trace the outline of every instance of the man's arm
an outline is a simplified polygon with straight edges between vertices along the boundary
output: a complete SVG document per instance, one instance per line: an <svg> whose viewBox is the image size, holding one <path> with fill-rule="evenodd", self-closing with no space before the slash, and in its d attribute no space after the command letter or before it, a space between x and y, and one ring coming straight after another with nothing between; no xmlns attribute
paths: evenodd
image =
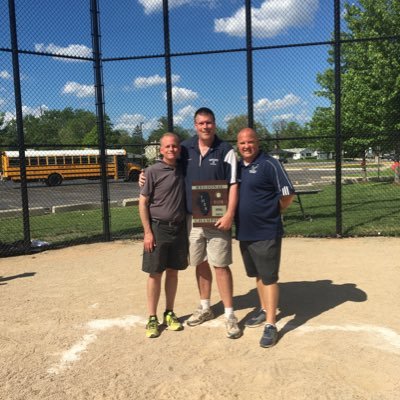
<svg viewBox="0 0 400 400"><path fill-rule="evenodd" d="M138 180L138 184L141 189L144 185L146 180L145 174L143 169L142 169L139 175Z"/></svg>
<svg viewBox="0 0 400 400"><path fill-rule="evenodd" d="M227 230L231 229L233 222L238 202L239 184L235 183L229 186L227 211L215 224L216 227L221 230Z"/></svg>
<svg viewBox="0 0 400 400"><path fill-rule="evenodd" d="M292 203L294 199L295 194L290 194L292 195L286 195L281 197L279 201L280 207L280 212L283 213Z"/></svg>
<svg viewBox="0 0 400 400"><path fill-rule="evenodd" d="M150 215L149 210L149 198L143 195L140 195L139 200L139 213L142 224L144 231L144 239L143 243L145 252L152 252L156 244L153 233L151 227Z"/></svg>

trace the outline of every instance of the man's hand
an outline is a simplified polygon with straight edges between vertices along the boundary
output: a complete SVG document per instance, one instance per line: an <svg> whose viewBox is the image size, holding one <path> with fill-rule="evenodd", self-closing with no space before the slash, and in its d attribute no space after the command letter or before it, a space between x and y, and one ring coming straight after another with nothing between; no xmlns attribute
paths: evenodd
<svg viewBox="0 0 400 400"><path fill-rule="evenodd" d="M215 227L220 230L227 231L231 229L233 222L233 216L231 216L227 214L226 214L218 220L215 224Z"/></svg>
<svg viewBox="0 0 400 400"><path fill-rule="evenodd" d="M139 173L138 183L140 188L142 188L144 186L146 179L144 172L144 170L141 170L140 175Z"/></svg>
<svg viewBox="0 0 400 400"><path fill-rule="evenodd" d="M144 250L146 252L151 252L155 249L154 248L156 245L153 233L151 232L149 233L145 233L144 236L144 242L143 240Z"/></svg>

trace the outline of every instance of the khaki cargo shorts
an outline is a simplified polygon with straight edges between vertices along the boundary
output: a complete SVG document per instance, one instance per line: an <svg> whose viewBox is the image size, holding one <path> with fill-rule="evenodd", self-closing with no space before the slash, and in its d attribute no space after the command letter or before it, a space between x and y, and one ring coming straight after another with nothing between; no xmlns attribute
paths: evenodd
<svg viewBox="0 0 400 400"><path fill-rule="evenodd" d="M225 267L232 264L232 243L231 230L227 231L223 231L213 228L192 227L192 216L188 214L187 218L189 241L189 265L196 266L207 260L211 266L218 267Z"/></svg>

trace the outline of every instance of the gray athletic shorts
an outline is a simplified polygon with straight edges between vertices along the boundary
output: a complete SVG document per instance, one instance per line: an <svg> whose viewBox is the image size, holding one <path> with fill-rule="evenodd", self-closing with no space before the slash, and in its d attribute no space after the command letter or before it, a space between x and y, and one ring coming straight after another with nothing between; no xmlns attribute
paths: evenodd
<svg viewBox="0 0 400 400"><path fill-rule="evenodd" d="M188 264L188 245L186 223L184 221L178 225L171 226L152 221L151 224L156 243L156 246L152 253L144 252L143 256L142 269L144 272L151 273L160 273L168 269L183 270L187 268Z"/></svg>
<svg viewBox="0 0 400 400"><path fill-rule="evenodd" d="M222 231L215 228L192 227L192 215L187 215L187 221L189 236L189 262L191 266L196 266L207 260L211 266L218 267L226 267L232 264L232 239L231 230L227 231Z"/></svg>
<svg viewBox="0 0 400 400"><path fill-rule="evenodd" d="M255 241L240 241L240 248L247 275L250 277L260 277L262 281L266 285L278 282L279 276L279 272L281 252L282 238L278 238L273 240Z"/></svg>

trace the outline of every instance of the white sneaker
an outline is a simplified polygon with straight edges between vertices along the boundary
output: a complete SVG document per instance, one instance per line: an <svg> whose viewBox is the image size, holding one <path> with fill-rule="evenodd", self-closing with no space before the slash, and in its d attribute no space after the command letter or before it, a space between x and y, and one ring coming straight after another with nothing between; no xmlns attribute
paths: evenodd
<svg viewBox="0 0 400 400"><path fill-rule="evenodd" d="M242 333L238 325L238 321L236 317L235 317L233 313L228 319L227 317L225 322L226 330L226 336L229 338L234 339L239 338L242 334Z"/></svg>
<svg viewBox="0 0 400 400"><path fill-rule="evenodd" d="M196 309L186 322L187 326L194 326L199 325L206 321L210 320L214 318L214 314L210 308L204 310L200 307Z"/></svg>

